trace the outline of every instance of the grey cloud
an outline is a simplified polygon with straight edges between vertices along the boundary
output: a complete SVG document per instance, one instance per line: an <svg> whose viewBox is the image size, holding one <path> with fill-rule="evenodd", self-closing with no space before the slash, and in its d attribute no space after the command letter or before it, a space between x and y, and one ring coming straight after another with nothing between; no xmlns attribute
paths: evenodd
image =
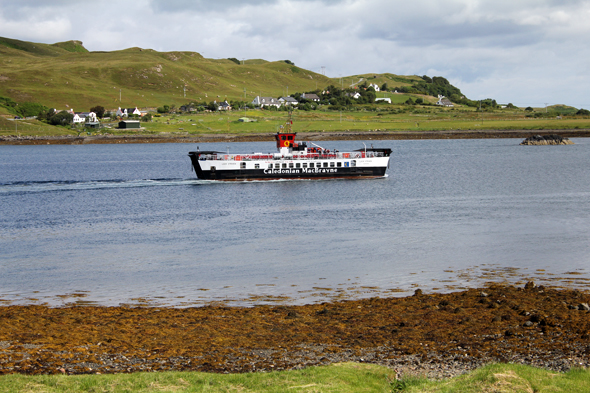
<svg viewBox="0 0 590 393"><path fill-rule="evenodd" d="M467 46L476 46L481 45L499 47L510 47L533 44L541 41L544 37L542 29L535 26L521 26L507 21L455 24L442 24L435 22L426 26L409 23L399 25L395 27L368 25L364 25L359 33L359 37L364 39L371 38L393 41L402 46L413 46L426 47L435 45L444 47Z"/></svg>
<svg viewBox="0 0 590 393"><path fill-rule="evenodd" d="M160 12L170 12L197 11L205 13L210 12L228 11L247 7L258 6L271 6L280 3L280 0L235 0L217 1L213 2L206 0L151 0L150 3L153 9ZM289 3L312 3L333 4L342 2L345 0L293 0Z"/></svg>

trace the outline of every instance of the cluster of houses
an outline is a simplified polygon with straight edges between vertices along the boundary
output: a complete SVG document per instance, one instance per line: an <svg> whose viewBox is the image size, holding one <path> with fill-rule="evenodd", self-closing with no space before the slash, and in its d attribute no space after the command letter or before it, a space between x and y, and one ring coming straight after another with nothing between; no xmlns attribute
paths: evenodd
<svg viewBox="0 0 590 393"><path fill-rule="evenodd" d="M100 124L96 112L76 112L72 109L68 109L67 112L73 115L72 123L75 125L78 124L84 124L85 127L92 128L100 128ZM149 112L144 111L140 111L137 107L133 108L119 108L115 112L117 117L121 119L134 115L143 116ZM122 120L119 124L119 128L140 128L140 122L137 120Z"/></svg>
<svg viewBox="0 0 590 393"><path fill-rule="evenodd" d="M266 97L256 96L251 103L256 106L261 108L268 107L274 107L278 108L284 105L287 106L295 106L300 103L292 97L281 97L277 99L270 97ZM301 95L301 98L311 101L318 102L320 101L320 97L318 95L311 93L305 93Z"/></svg>
<svg viewBox="0 0 590 393"><path fill-rule="evenodd" d="M98 122L98 118L96 112L75 112L72 108L65 111L73 115L73 123L76 124L85 123L85 124ZM144 111L140 111L137 107L133 108L119 108L115 112L117 117L122 118L128 117L134 115L143 116L149 112Z"/></svg>
<svg viewBox="0 0 590 393"><path fill-rule="evenodd" d="M289 106L297 106L299 102L292 97L281 97L277 99L270 97L265 97L257 96L251 103L256 106L261 108L274 106L274 107L278 108L284 105ZM447 107L454 107L454 104L447 98L445 96L439 95L436 105ZM307 100L317 102L321 101L318 95L311 93L305 93L300 96ZM218 110L232 110L231 106L226 102L218 105ZM359 99L362 95L358 92L353 92L351 93L346 93L347 96L354 99ZM391 98L375 98L376 102L382 101L390 104L392 103ZM369 87L372 87L376 92L380 91L379 85L374 84L370 84Z"/></svg>
<svg viewBox="0 0 590 393"><path fill-rule="evenodd" d="M75 124L86 123L91 123L98 122L98 119L96 113L92 112L82 112L76 113L72 110L74 109L70 109L65 112L71 113L73 116L73 123Z"/></svg>
<svg viewBox="0 0 590 393"><path fill-rule="evenodd" d="M256 96L251 103L256 106L261 108L268 107L295 106L300 103L292 97L281 97L279 98ZM100 125L96 113L92 112L82 112L76 113L71 109L66 110L73 115L73 124L84 124L85 126L98 128ZM137 107L133 108L123 108L119 107L115 113L118 118L123 119L134 115L143 116L149 112L144 111L140 111ZM127 120L123 120L119 123L120 128L139 128L139 121ZM454 105L449 99L439 94L436 105L447 107L453 107ZM321 100L317 94L309 93L305 93L300 96L306 100L317 102ZM218 111L225 111L232 110L231 106L227 101L216 103ZM357 99L361 96L359 92L347 93L349 97ZM391 98L378 98L374 101L383 101L391 103ZM375 84L370 84L369 87L373 87L377 93L381 89ZM182 106L180 109L185 110Z"/></svg>

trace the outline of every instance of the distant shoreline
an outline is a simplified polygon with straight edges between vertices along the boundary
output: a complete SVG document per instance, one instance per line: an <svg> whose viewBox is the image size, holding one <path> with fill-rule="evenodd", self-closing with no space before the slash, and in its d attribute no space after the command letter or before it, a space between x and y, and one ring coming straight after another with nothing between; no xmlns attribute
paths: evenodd
<svg viewBox="0 0 590 393"><path fill-rule="evenodd" d="M453 131L414 131L410 132L390 131L340 132L298 132L298 139L303 140L321 141L336 140L409 140L432 139L476 139L511 138L525 138L535 135L543 135L556 134L569 138L590 137L590 129L568 130L475 130ZM166 134L152 135L131 134L125 135L70 136L0 136L0 145L92 144L151 143L210 143L275 141L272 133L253 133L251 134L206 134L195 136Z"/></svg>

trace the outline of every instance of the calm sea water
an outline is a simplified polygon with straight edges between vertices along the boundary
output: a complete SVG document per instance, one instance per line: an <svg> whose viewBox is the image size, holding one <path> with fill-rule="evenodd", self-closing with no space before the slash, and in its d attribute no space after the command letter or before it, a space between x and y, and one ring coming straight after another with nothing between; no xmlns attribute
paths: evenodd
<svg viewBox="0 0 590 393"><path fill-rule="evenodd" d="M196 180L186 153L197 145L179 144L48 146L0 146L0 300L6 304L91 302L104 305L139 304L186 306L221 301L229 304L306 303L335 299L412 293L414 289L444 291L477 286L489 281L520 283L532 278L538 283L587 288L590 265L590 139L574 139L574 146L519 146L516 139L478 140L370 141L376 147L391 147L393 151L387 178L374 180L287 181L233 183L219 183ZM273 143L200 144L200 149L239 152L272 151ZM362 142L323 142L325 148L344 150L362 147Z"/></svg>

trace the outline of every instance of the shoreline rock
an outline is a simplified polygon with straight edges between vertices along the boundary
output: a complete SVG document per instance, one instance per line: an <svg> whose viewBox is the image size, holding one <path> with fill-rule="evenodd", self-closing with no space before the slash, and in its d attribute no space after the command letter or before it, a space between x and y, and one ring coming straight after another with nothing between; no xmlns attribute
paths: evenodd
<svg viewBox="0 0 590 393"><path fill-rule="evenodd" d="M519 144L521 145L571 145L575 144L568 138L564 137L555 134L545 135L546 136L539 135L535 135L527 138Z"/></svg>

